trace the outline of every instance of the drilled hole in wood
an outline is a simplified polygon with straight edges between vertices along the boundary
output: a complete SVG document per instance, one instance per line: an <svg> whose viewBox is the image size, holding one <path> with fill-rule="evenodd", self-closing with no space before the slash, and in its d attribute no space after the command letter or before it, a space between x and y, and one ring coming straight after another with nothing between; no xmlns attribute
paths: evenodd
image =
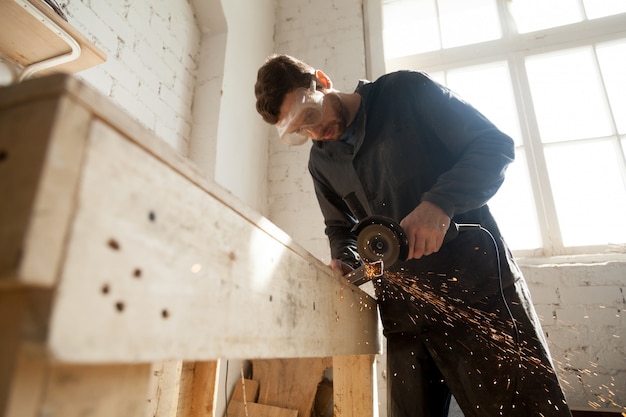
<svg viewBox="0 0 626 417"><path fill-rule="evenodd" d="M123 312L125 308L125 304L122 302L120 301L115 304L116 311L117 310L119 312Z"/></svg>
<svg viewBox="0 0 626 417"><path fill-rule="evenodd" d="M273 297L271 294L269 297L269 301L272 302L273 301Z"/></svg>
<svg viewBox="0 0 626 417"><path fill-rule="evenodd" d="M110 290L110 288L109 284L105 284L101 287L101 291L103 295L109 294Z"/></svg>
<svg viewBox="0 0 626 417"><path fill-rule="evenodd" d="M140 278L142 275L142 270L138 268L136 268L133 272L133 276L136 278Z"/></svg>
<svg viewBox="0 0 626 417"><path fill-rule="evenodd" d="M150 221L153 222L156 220L156 213L154 211L150 211L148 216Z"/></svg>
<svg viewBox="0 0 626 417"><path fill-rule="evenodd" d="M163 319L167 319L169 316L170 315L168 310L166 309L164 309L161 311L161 315Z"/></svg>
<svg viewBox="0 0 626 417"><path fill-rule="evenodd" d="M114 239L109 239L109 240L107 243L110 248L114 250L119 250L120 248L120 246L118 242Z"/></svg>
<svg viewBox="0 0 626 417"><path fill-rule="evenodd" d="M0 149L0 162L2 162L8 159L8 152L5 150L4 149Z"/></svg>

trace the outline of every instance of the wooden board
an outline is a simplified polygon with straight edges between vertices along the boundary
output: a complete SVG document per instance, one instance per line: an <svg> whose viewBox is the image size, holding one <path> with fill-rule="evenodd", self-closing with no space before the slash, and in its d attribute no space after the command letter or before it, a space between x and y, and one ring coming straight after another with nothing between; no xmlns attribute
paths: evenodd
<svg viewBox="0 0 626 417"><path fill-rule="evenodd" d="M0 416L7 408L9 403L10 391L17 365L15 359L18 355L21 338L21 327L20 325L24 310L26 294L24 290L20 289L12 289L8 290L0 291L0 334L2 338L0 344Z"/></svg>
<svg viewBox="0 0 626 417"><path fill-rule="evenodd" d="M0 283L7 283L18 277L22 284L52 287L56 281L73 212L75 194L81 172L85 140L92 117L91 113L70 98L63 96L43 97L35 102L23 102L19 100L0 108L0 172L0 195L4 196L0 204Z"/></svg>
<svg viewBox="0 0 626 417"><path fill-rule="evenodd" d="M180 391L176 417L192 417L213 416L215 406L214 402L217 391L217 376L219 361L207 361L205 362L185 362L183 365L182 375L180 383Z"/></svg>
<svg viewBox="0 0 626 417"><path fill-rule="evenodd" d="M374 411L376 406L374 399L374 394L376 391L375 355L361 355L357 356L333 356L334 417L371 416L375 415Z"/></svg>
<svg viewBox="0 0 626 417"><path fill-rule="evenodd" d="M230 401L226 416L227 417L298 417L298 411L277 407L254 403L245 403L237 401Z"/></svg>
<svg viewBox="0 0 626 417"><path fill-rule="evenodd" d="M332 358L295 358L293 359L276 359L252 360L252 378L260 383L258 403L298 410L298 415L309 417L313 408L318 385L322 381L325 370L332 367Z"/></svg>
<svg viewBox="0 0 626 417"><path fill-rule="evenodd" d="M362 291L338 277L266 219L214 184L206 182L191 164L94 91L73 78L56 76L32 80L0 90L0 116L0 147L8 156L0 165L0 169L30 177L30 193L18 209L6 202L19 198L22 190L13 183L14 175L0 175L0 180L9 197L0 202L3 217L0 233L8 253L20 254L4 261L0 273L4 285L37 285L56 291L43 338L46 350L56 360L79 363L127 363L166 360L204 361L219 358L321 357L379 352L378 323L375 301ZM39 137L36 147L26 146L14 160L16 149L31 140L17 127L10 127L17 107L25 115L53 111L48 123L53 128L47 142ZM27 220L14 231L13 218L28 212ZM4 239L5 229L11 229L10 239ZM56 98L56 105L42 104ZM55 244L49 244L52 229Z"/></svg>
<svg viewBox="0 0 626 417"><path fill-rule="evenodd" d="M143 416L147 405L150 370L150 364L114 365L73 365L54 363L47 360L45 353L35 349L23 349L18 357L16 373L11 388L9 405L4 416L9 417L39 417L45 415L71 417L112 417L130 417Z"/></svg>
<svg viewBox="0 0 626 417"><path fill-rule="evenodd" d="M231 401L250 402L257 402L259 393L259 385L258 381L250 379L240 379L234 388L233 393L231 396Z"/></svg>
<svg viewBox="0 0 626 417"><path fill-rule="evenodd" d="M18 64L24 66L67 53L71 51L69 46L53 32L25 10L13 0L0 0L0 52ZM73 73L100 64L106 60L106 54L97 47L57 14L41 0L29 0L30 4L40 11L74 38L81 47L81 56L76 60L42 72L42 74L53 72L64 72Z"/></svg>

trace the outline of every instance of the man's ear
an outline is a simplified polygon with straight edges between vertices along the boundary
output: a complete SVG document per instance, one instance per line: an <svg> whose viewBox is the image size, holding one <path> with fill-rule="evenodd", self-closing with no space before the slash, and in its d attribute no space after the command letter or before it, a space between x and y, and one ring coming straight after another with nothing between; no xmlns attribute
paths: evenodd
<svg viewBox="0 0 626 417"><path fill-rule="evenodd" d="M330 78L321 70L317 70L316 69L315 74L318 84L320 84L326 89L331 89L332 87L332 82Z"/></svg>

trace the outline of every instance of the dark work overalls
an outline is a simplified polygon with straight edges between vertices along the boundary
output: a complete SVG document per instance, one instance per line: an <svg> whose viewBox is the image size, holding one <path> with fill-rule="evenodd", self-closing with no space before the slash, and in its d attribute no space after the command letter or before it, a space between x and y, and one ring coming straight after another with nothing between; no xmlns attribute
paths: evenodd
<svg viewBox="0 0 626 417"><path fill-rule="evenodd" d="M570 416L524 281L486 205L502 183L506 167L514 158L514 142L474 108L421 72L403 71L386 75L372 83L360 83L356 91L362 96L361 109L340 141L313 143L309 166L331 246L331 256L355 267L360 264L352 231L355 220L341 198L353 191L370 214L387 216L399 222L422 201L429 201L440 207L457 223L481 225L461 233L435 254L394 265L375 284L384 333L387 339L388 417L447 416L451 391L466 416Z"/></svg>

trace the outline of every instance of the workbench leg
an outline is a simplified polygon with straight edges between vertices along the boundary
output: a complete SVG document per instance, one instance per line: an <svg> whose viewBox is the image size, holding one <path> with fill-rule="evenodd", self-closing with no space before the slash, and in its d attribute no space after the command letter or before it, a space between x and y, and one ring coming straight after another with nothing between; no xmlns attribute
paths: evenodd
<svg viewBox="0 0 626 417"><path fill-rule="evenodd" d="M92 417L132 417L143 416L145 411L150 371L150 364L104 365L79 365L50 363L41 351L29 348L21 350L14 377L8 411L5 417L36 417L50 415L68 417L80 417L88 415Z"/></svg>
<svg viewBox="0 0 626 417"><path fill-rule="evenodd" d="M177 417L203 417L215 415L215 403L217 394L219 363L218 361L208 361L204 362L184 362L180 380L180 391L178 399Z"/></svg>
<svg viewBox="0 0 626 417"><path fill-rule="evenodd" d="M168 360L166 361L160 361L156 362L151 365L149 386L148 391L148 399L144 417L168 417L175 416L178 405L178 401L180 389L180 384L182 368L183 364L182 360Z"/></svg>
<svg viewBox="0 0 626 417"><path fill-rule="evenodd" d="M337 356L333 357L333 379L334 401L334 417L343 417L360 416L364 417L375 416L375 397L376 382L375 363L375 355L356 355L352 356Z"/></svg>
<svg viewBox="0 0 626 417"><path fill-rule="evenodd" d="M0 416L7 416L9 404L20 343L22 316L24 310L25 300L25 291L20 289L2 289L0 292L0 334L2 338L2 342L0 342Z"/></svg>

